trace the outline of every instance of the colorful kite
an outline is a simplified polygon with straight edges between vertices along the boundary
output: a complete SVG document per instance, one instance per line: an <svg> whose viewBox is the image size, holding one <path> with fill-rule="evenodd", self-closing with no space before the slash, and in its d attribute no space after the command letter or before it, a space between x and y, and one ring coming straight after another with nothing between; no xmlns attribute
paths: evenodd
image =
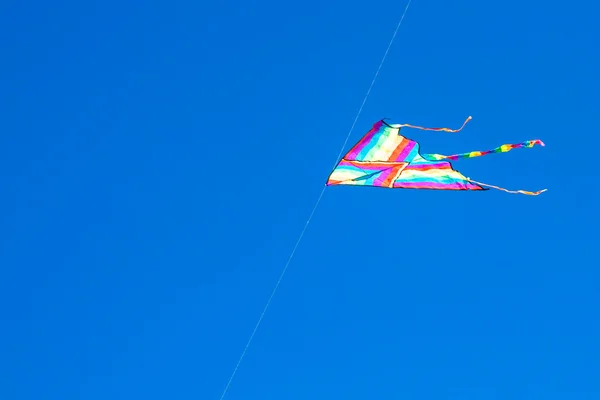
<svg viewBox="0 0 600 400"><path fill-rule="evenodd" d="M512 193L519 193L529 195L538 195L547 189L534 192L519 190L514 191L474 181L453 169L451 163L443 160L453 160L483 156L488 154L506 152L516 148L530 148L537 144L544 146L542 140L534 140L516 144L506 144L492 150L484 151L477 151L446 156L437 154L420 154L418 143L399 134L402 127L435 131L460 132L471 118L469 116L460 129L436 128L427 128L405 124L398 124L390 125L382 120L374 124L372 128L342 159L336 166L328 178L327 185L348 185L371 186L389 188L435 189L442 190L486 190L484 186L490 187Z"/></svg>

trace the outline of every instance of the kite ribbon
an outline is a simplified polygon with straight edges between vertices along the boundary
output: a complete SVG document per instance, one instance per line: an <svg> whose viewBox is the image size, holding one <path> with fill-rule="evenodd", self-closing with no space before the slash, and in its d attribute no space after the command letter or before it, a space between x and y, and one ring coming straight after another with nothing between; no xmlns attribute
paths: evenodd
<svg viewBox="0 0 600 400"><path fill-rule="evenodd" d="M408 127L422 130L435 131L456 132L458 132L462 130L465 126L472 118L470 115L465 121L461 127L461 128L457 129L443 128L429 128L407 124L403 124L399 125L400 128L404 127Z"/></svg>
<svg viewBox="0 0 600 400"><path fill-rule="evenodd" d="M467 180L475 184L477 184L483 186L492 188L514 194L522 194L527 195L536 196L546 191L548 189L544 189L539 191L533 192L521 190L510 190L496 186L486 184L472 180L468 177Z"/></svg>
<svg viewBox="0 0 600 400"><path fill-rule="evenodd" d="M541 140L537 139L515 144L505 144L491 150L483 151L474 151L470 152L451 155L447 156L438 154L429 154L425 157L430 158L437 160L447 159L452 160L477 157L488 155L488 154L509 152L514 149L519 148L531 148L536 145L546 146Z"/></svg>

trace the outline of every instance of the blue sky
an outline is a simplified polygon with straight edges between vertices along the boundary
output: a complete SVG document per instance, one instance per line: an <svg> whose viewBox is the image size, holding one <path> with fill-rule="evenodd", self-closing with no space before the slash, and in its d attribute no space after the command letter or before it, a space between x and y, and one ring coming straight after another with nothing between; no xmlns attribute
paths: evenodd
<svg viewBox="0 0 600 400"><path fill-rule="evenodd" d="M323 186L406 3L387 0L368 1L151 2L110 0L102 2L6 2L0 7L1 92L0 299L3 303L0 336L0 398L5 399L218 399ZM452 163L456 169L476 180L513 189L549 190L538 198L498 192L445 192L329 187L227 394L227 400L258 399L597 399L600 395L598 207L595 161L599 88L596 17L599 5L510 0L505 2L414 0L347 146L357 141L378 119L388 117L394 123L458 127L469 114L474 118L461 133L414 132L424 152L451 154L540 138L547 146Z"/></svg>

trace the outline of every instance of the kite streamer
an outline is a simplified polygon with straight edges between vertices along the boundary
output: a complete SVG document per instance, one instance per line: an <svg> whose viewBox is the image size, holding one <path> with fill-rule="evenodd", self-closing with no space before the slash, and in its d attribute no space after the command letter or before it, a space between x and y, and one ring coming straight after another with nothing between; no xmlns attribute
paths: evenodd
<svg viewBox="0 0 600 400"><path fill-rule="evenodd" d="M515 144L505 144L491 150L483 151L475 151L446 156L437 154L429 154L426 156L434 159L439 160L445 159L454 160L484 156L489 154L509 152L510 151L517 148L531 148L536 145L546 146L541 140L537 139Z"/></svg>
<svg viewBox="0 0 600 400"><path fill-rule="evenodd" d="M546 191L547 191L547 189L543 189L539 191L533 192L521 190L510 190L496 186L482 183L474 181L469 178L467 178L469 181L480 185L489 187L509 193L518 194L518 193L528 195L534 195L532 196L538 195Z"/></svg>

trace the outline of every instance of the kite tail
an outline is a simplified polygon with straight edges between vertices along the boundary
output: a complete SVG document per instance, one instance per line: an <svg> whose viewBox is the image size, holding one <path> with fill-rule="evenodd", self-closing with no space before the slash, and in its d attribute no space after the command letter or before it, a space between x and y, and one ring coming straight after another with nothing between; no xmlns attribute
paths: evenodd
<svg viewBox="0 0 600 400"><path fill-rule="evenodd" d="M451 155L447 156L438 154L429 154L426 156L436 160L440 160L445 159L454 160L468 158L478 157L488 155L488 154L509 152L514 149L519 148L531 148L536 145L546 146L541 140L537 139L515 144L505 144L491 150L483 151L476 151L470 152Z"/></svg>
<svg viewBox="0 0 600 400"><path fill-rule="evenodd" d="M468 177L467 180L473 183L478 185L492 188L514 194L522 194L527 195L536 196L546 191L548 190L546 189L534 192L521 190L510 190L496 186L486 184L472 180Z"/></svg>
<svg viewBox="0 0 600 400"><path fill-rule="evenodd" d="M408 127L422 130L435 131L456 132L458 132L462 130L465 126L472 118L470 115L465 121L461 127L461 128L457 129L443 128L427 128L419 126L416 126L408 124L401 124L400 127Z"/></svg>

